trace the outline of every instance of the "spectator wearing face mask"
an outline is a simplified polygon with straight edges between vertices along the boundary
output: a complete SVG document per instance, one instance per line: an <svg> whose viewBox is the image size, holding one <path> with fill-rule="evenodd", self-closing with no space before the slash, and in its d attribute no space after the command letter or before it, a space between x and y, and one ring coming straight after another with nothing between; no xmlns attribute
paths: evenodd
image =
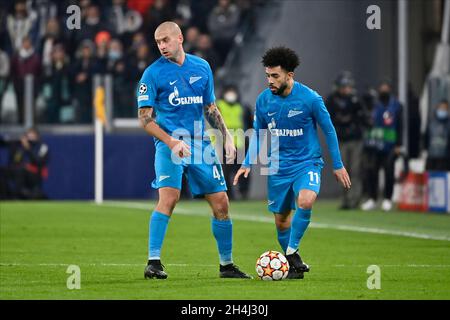
<svg viewBox="0 0 450 320"><path fill-rule="evenodd" d="M375 105L372 115L372 120L373 126L370 132L370 137L374 150L372 154L374 158L374 170L364 178L371 181L368 192L370 198L360 206L364 210L371 210L376 208L376 202L378 194L378 172L382 167L384 170L384 189L383 193L384 199L381 206L383 211L390 211L392 208L392 196L395 179L394 170L395 159L401 154L402 138L402 105L392 93L392 88L390 82L384 81L378 86L378 101Z"/></svg>
<svg viewBox="0 0 450 320"><path fill-rule="evenodd" d="M450 171L450 127L449 104L448 100L441 100L436 106L432 114L425 136L425 146L428 152L426 164L426 170L445 171Z"/></svg>
<svg viewBox="0 0 450 320"><path fill-rule="evenodd" d="M232 85L229 85L224 88L222 98L217 101L217 106L219 109L226 125L230 132L244 128L244 109L239 100L239 95L236 86ZM235 199L236 197L233 185L233 179L235 174L239 169L241 164L239 164L239 154L245 155L245 141L242 135L235 134L234 136L234 144L236 148L238 156L236 160L229 164L223 164L223 170L225 179L229 187L227 192L230 199ZM242 198L246 198L248 189L245 184L240 183L238 187L241 194ZM248 179L240 179L244 181Z"/></svg>
<svg viewBox="0 0 450 320"><path fill-rule="evenodd" d="M326 99L326 105L335 128L340 144L341 153L343 162L347 164L347 169L352 178L352 188L343 190L340 209L355 209L359 204L361 193L361 171L362 137L363 131L367 124L363 108L358 98L355 94L353 77L350 72L345 71L338 76L335 82L335 91Z"/></svg>

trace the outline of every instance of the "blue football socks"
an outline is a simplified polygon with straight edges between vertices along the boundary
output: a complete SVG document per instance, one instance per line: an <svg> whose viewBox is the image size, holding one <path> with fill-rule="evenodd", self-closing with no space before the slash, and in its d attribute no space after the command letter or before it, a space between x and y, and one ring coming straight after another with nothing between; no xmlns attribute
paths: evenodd
<svg viewBox="0 0 450 320"><path fill-rule="evenodd" d="M298 248L301 239L310 222L311 213L312 209L306 209L298 208L295 213L291 225L291 231L287 251L286 249L286 254L291 254L295 252Z"/></svg>
<svg viewBox="0 0 450 320"><path fill-rule="evenodd" d="M232 257L232 224L231 220L218 220L213 217L211 222L212 228L212 232L216 240L219 253L220 260L220 264L224 266L233 262Z"/></svg>
<svg viewBox="0 0 450 320"><path fill-rule="evenodd" d="M166 232L170 216L164 214L157 211L153 211L149 224L149 260L160 260L160 253L162 245Z"/></svg>
<svg viewBox="0 0 450 320"><path fill-rule="evenodd" d="M289 228L284 230L279 230L277 227L277 235L278 241L284 253L285 252L286 252L290 238L291 228L290 226Z"/></svg>

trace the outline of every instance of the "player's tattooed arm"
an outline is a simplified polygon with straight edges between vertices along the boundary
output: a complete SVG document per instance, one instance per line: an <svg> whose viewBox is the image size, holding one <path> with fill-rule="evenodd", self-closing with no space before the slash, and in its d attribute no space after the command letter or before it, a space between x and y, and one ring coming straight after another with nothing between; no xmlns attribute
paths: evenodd
<svg viewBox="0 0 450 320"><path fill-rule="evenodd" d="M206 119L211 126L212 127L219 130L222 134L224 138L226 138L228 133L225 123L221 114L215 103L210 104L204 107L204 112Z"/></svg>
<svg viewBox="0 0 450 320"><path fill-rule="evenodd" d="M236 156L236 149L234 143L233 138L227 128L220 112L215 103L213 103L205 107L204 111L206 119L213 128L217 129L221 132L224 144L224 148L226 153L226 163L232 163Z"/></svg>
<svg viewBox="0 0 450 320"><path fill-rule="evenodd" d="M152 107L139 108L138 115L141 125L147 133L163 142L176 154L180 157L188 157L191 155L190 148L184 141L176 139L172 137L166 132L155 122L156 114Z"/></svg>
<svg viewBox="0 0 450 320"><path fill-rule="evenodd" d="M147 125L155 120L153 113L153 108L149 107L145 108L140 108L138 112L138 117L140 121L143 128L145 128Z"/></svg>

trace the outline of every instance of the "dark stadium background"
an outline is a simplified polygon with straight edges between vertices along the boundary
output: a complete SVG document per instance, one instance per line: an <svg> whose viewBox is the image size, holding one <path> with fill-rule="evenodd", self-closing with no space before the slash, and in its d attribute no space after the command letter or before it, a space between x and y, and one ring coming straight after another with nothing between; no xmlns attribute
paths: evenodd
<svg viewBox="0 0 450 320"><path fill-rule="evenodd" d="M239 0L233 1L240 14L228 47L217 41L210 49L186 49L205 58L214 66L217 97L226 84L234 84L239 88L243 104L253 111L255 98L266 86L260 58L265 49L275 45L286 45L298 52L301 58L301 65L296 74L296 79L315 89L325 98L330 92L337 74L343 70L351 70L356 81L356 88L361 96L383 79L390 79L396 88L398 80L398 6L396 1L370 1L366 0L314 1ZM44 56L45 26L51 17L55 17L60 29L58 43L62 45L67 61L67 73L58 75L59 79L73 80L74 74L71 70L76 65L78 49L87 38L95 42L99 32L106 30L111 38L121 40L124 50L125 74L118 75L99 58L96 73L110 77L110 96L107 100L107 118L110 125L105 134L104 177L104 198L141 198L156 197L156 192L148 187L153 176L153 141L137 126L134 93L135 87L143 69L136 64L133 37L140 32L149 51L146 61L150 63L159 56L152 37L155 26L166 20L173 20L179 23L185 33L192 26L211 39L217 38L225 29L216 30L208 25L208 18L218 2L213 0L123 0L124 10L141 10L142 26L127 32L119 31L113 12L112 0L57 1L37 0L23 1L31 14L36 16L29 34L40 58ZM49 199L92 199L94 195L94 133L92 116L88 121L73 115L74 95L65 102L66 112L52 124L46 111L48 106L42 99L46 84L56 80L43 64L36 74L35 98L31 104L35 105L35 119L28 119L26 115L23 123L19 123L14 109L12 81L16 75L10 73L2 76L2 82L10 84L2 98L0 135L9 139L17 139L29 125L36 125L50 149L49 176L43 184ZM432 64L436 45L439 41L444 1L408 1L408 67L411 98L419 97ZM100 15L99 25L87 31L84 17L79 30L68 30L66 8L73 4L80 5L83 14L91 6L96 6ZM8 18L14 16L16 1L0 1L0 47L12 61L15 51L8 29ZM322 197L336 197L339 193L339 185L335 182L328 164L323 173ZM366 29L367 7L373 4L380 6L382 19L381 30ZM250 197L260 199L265 198L264 177L253 175L251 183ZM419 149L418 127L411 127L410 149ZM0 158L4 166L7 160L6 150L0 147ZM330 163L328 153L323 143L325 162ZM91 106L84 105L85 110L91 110ZM85 99L89 92L82 92Z"/></svg>

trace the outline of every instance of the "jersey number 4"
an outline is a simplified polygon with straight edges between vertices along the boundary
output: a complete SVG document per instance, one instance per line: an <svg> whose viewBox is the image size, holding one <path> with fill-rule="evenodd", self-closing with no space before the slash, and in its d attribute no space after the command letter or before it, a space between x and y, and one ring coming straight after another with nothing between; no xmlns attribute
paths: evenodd
<svg viewBox="0 0 450 320"><path fill-rule="evenodd" d="M213 166L213 175L214 179L222 180L221 179L221 178L223 174L222 173L221 175L222 171L221 169L219 174L219 170L217 166Z"/></svg>

